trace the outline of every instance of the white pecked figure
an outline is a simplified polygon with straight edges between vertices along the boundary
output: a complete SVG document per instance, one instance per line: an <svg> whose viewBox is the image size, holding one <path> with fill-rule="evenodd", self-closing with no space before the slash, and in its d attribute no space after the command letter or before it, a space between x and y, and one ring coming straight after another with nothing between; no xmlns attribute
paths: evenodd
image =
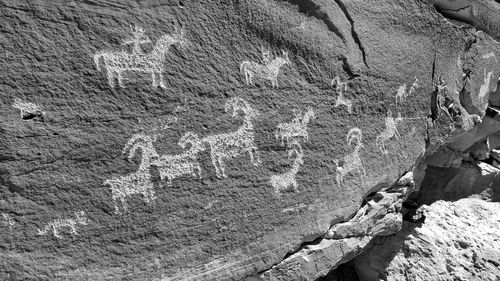
<svg viewBox="0 0 500 281"><path fill-rule="evenodd" d="M240 65L240 72L245 76L245 80L247 85L253 85L252 77L259 78L271 81L273 88L278 87L278 83L277 79L280 69L284 65L290 65L291 63L288 57L288 52L282 51L283 55L278 57L271 61L270 56L263 52L263 57L264 65L255 62L249 61L243 61Z"/></svg>
<svg viewBox="0 0 500 281"><path fill-rule="evenodd" d="M307 128L311 120L315 118L314 110L312 108L308 108L305 114L303 116L300 111L290 123L279 123L276 128L275 135L275 139L281 138L281 144L283 145L285 139L289 143L291 138L296 138L301 137L305 140L309 139Z"/></svg>
<svg viewBox="0 0 500 281"><path fill-rule="evenodd" d="M152 202L156 198L149 169L152 163L159 157L153 146L153 142L156 142L156 137L152 137L142 134L136 134L128 141L123 150L124 153L129 150L128 160L130 161L138 150L142 150L141 163L137 171L125 176L120 176L109 179L103 183L110 186L111 192L116 214L122 214L118 207L117 198L121 201L123 209L126 211L128 210L127 201L127 197L136 194L142 194L146 203Z"/></svg>
<svg viewBox="0 0 500 281"><path fill-rule="evenodd" d="M360 149L364 147L362 143L362 131L358 128L354 128L350 129L347 135L347 143L350 147L356 139L356 145L351 153L344 156L342 166L339 160L335 159L332 161L337 165L336 172L336 181L339 185L344 183L344 179L348 174L353 173L360 173L363 179L366 174L361 158L360 153Z"/></svg>
<svg viewBox="0 0 500 281"><path fill-rule="evenodd" d="M143 30L137 27L131 40L124 41L125 44L133 44L133 50L131 54L124 51L100 51L94 55L94 61L99 72L101 70L100 63L102 59L107 73L108 82L110 87L114 88L116 79L120 87L124 88L123 79L123 74L128 71L135 72L150 73L152 77L152 86L155 87L159 86L165 88L163 77L164 70L163 67L166 62L166 56L170 48L174 44L179 44L183 46L187 43L184 30L177 31L173 34L161 36L157 41L153 49L150 53L141 53L140 44L146 43L150 42L148 38L144 38ZM159 84L157 80L157 75L159 78Z"/></svg>
<svg viewBox="0 0 500 281"><path fill-rule="evenodd" d="M345 97L345 92L347 92L348 87L347 82L342 82L340 78L337 76L331 81L331 86L336 85L336 91L338 94L336 101L334 106L337 107L341 105L343 105L347 107L348 113L352 113L352 110L353 102Z"/></svg>
<svg viewBox="0 0 500 281"><path fill-rule="evenodd" d="M399 113L397 118L392 117L392 112L389 110L385 119L385 128L376 138L376 144L381 152L386 155L388 152L386 148L386 142L392 138L394 137L399 140L400 135L397 129L397 123L403 120L400 113Z"/></svg>
<svg viewBox="0 0 500 281"><path fill-rule="evenodd" d="M72 233L76 235L77 234L76 227L77 224L83 225L87 225L88 224L88 220L85 215L85 211L77 211L79 212L75 212L75 218L55 220L46 225L44 229L42 230L38 229L38 235L44 235L50 231L52 228L53 234L54 236L60 239L62 238L59 234L60 229L64 227L69 227L71 232Z"/></svg>
<svg viewBox="0 0 500 281"><path fill-rule="evenodd" d="M232 116L235 118L240 110L244 115L243 125L235 132L213 135L203 138L202 142L206 143L210 146L212 162L218 177L226 178L227 176L225 172L226 160L240 155L245 153L249 154L252 165L259 165L261 161L260 162L259 152L254 142L254 127L252 121L256 119L259 115L258 111L252 109L246 101L237 97L236 98L232 98L226 102L225 107L226 112L232 109Z"/></svg>
<svg viewBox="0 0 500 281"><path fill-rule="evenodd" d="M303 151L301 146L297 140L293 140L290 145L291 149L288 153L289 159L294 153L296 157L294 161L290 170L284 173L280 174L272 175L270 178L270 182L274 189L275 194L279 197L286 191L298 192L298 185L296 179L296 175L303 164Z"/></svg>

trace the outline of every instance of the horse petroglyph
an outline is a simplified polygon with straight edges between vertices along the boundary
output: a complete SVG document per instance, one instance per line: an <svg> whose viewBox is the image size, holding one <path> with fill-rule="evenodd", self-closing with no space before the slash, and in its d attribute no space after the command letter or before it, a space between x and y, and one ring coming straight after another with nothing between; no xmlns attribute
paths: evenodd
<svg viewBox="0 0 500 281"><path fill-rule="evenodd" d="M272 175L270 178L270 182L274 189L274 191L277 196L281 196L283 192L288 191L292 188L292 192L298 192L298 185L296 179L296 175L303 164L303 151L301 146L297 140L293 140L290 146L291 148L288 153L289 159L293 154L297 155L292 165L291 170L281 174Z"/></svg>
<svg viewBox="0 0 500 281"><path fill-rule="evenodd" d="M291 138L296 138L301 137L308 141L309 137L307 131L309 122L315 118L314 112L312 108L308 108L305 114L302 115L300 111L290 123L279 123L275 132L276 139L281 138L281 144L284 145L284 138L289 144Z"/></svg>
<svg viewBox="0 0 500 281"><path fill-rule="evenodd" d="M33 103L29 102L25 102L20 99L16 98L13 103L12 107L20 110L20 115L23 120L34 119L39 120L43 122L44 121L45 113L39 106Z"/></svg>
<svg viewBox="0 0 500 281"><path fill-rule="evenodd" d="M337 76L331 81L331 86L336 85L336 91L338 94L336 101L334 106L337 107L341 105L343 105L347 107L348 113L352 113L352 108L353 104L351 100L346 98L344 95L347 91L348 87L347 82L342 82L340 78Z"/></svg>
<svg viewBox="0 0 500 281"><path fill-rule="evenodd" d="M142 156L141 163L137 171L125 176L121 176L109 179L104 182L104 185L109 185L110 187L116 214L121 214L117 202L117 198L121 201L123 209L127 212L127 197L136 194L142 194L146 203L152 202L156 198L155 195L154 188L152 183L149 169L152 162L159 158L152 144L156 141L156 136L152 137L142 134L134 134L129 140L123 149L123 153L129 150L128 160L131 161L138 149L142 150Z"/></svg>
<svg viewBox="0 0 500 281"><path fill-rule="evenodd" d="M399 122L403 120L403 119L399 113L397 118L392 117L392 112L388 110L387 116L385 119L385 128L376 138L376 144L379 149L383 154L387 154L388 152L386 148L385 143L389 140L394 137L396 137L396 139L399 139L400 135L397 129L397 122Z"/></svg>
<svg viewBox="0 0 500 281"><path fill-rule="evenodd" d="M479 97L480 102L484 102L484 100L486 96L489 91L489 87L490 85L491 79L493 76L493 72L491 71L486 74L486 69L484 69L484 83L480 86L479 93L478 97Z"/></svg>
<svg viewBox="0 0 500 281"><path fill-rule="evenodd" d="M356 140L356 145L353 151L349 154L345 155L341 162L335 158L333 161L336 165L336 181L339 185L344 183L344 178L350 173L354 173L356 172L360 174L364 177L366 173L360 156L360 148L365 147L362 143L362 131L358 128L354 128L350 129L347 135L347 145L352 146L354 140Z"/></svg>
<svg viewBox="0 0 500 281"><path fill-rule="evenodd" d="M172 180L183 175L189 175L196 176L196 172L201 180L201 167L197 160L197 153L206 150L197 134L188 132L179 140L178 144L181 148L185 149L188 144L190 144L191 148L182 153L177 155L161 155L158 159L151 162L152 167L157 165L161 180L167 179L167 185L172 186Z"/></svg>
<svg viewBox="0 0 500 281"><path fill-rule="evenodd" d="M103 60L107 73L108 82L110 87L114 88L116 78L120 87L124 88L123 79L123 73L129 71L135 72L150 73L152 77L152 86L155 87L159 86L165 88L163 77L164 67L166 60L166 55L173 44L179 44L183 47L187 42L185 39L185 33L183 29L178 30L170 35L163 35L157 40L153 50L149 53L143 53L140 47L141 44L151 43L151 39L145 37L143 28L136 27L131 38L123 42L123 44L133 44L132 52L128 53L124 51L100 51L94 55L94 61L98 71L101 71L99 62ZM156 78L159 77L159 84Z"/></svg>
<svg viewBox="0 0 500 281"><path fill-rule="evenodd" d="M77 234L76 227L77 224L83 225L87 225L88 224L88 220L85 215L84 211L77 211L79 212L75 212L75 219L72 218L66 219L55 220L46 225L44 229L42 230L38 229L38 235L43 235L47 234L52 228L53 234L54 236L60 239L62 238L59 234L59 230L63 227L69 227L72 233L76 235Z"/></svg>
<svg viewBox="0 0 500 281"><path fill-rule="evenodd" d="M418 88L419 86L417 77L415 77L415 80L413 84L411 85L409 90L407 92L407 86L406 84L402 84L398 89L395 97L396 101L396 106L398 103L398 99L400 104L402 104L407 97L413 95Z"/></svg>
<svg viewBox="0 0 500 281"><path fill-rule="evenodd" d="M226 178L227 176L225 172L225 160L231 158L235 157L247 152L249 154L252 165L257 165L261 162L258 149L254 142L254 127L252 122L259 114L256 110L252 109L248 103L244 100L236 97L227 101L225 105L225 111L232 109L232 116L236 117L239 111L243 112L244 116L243 124L236 132L208 136L202 139L202 143L208 143L210 147L213 166L215 167L217 176L220 177Z"/></svg>
<svg viewBox="0 0 500 281"><path fill-rule="evenodd" d="M263 59L264 65L255 62L249 61L243 61L240 65L240 71L245 77L247 86L253 84L252 79L253 77L265 79L271 81L273 88L278 87L278 83L277 78L281 67L286 64L290 65L291 63L288 57L288 52L282 51L283 55L278 57L271 61L270 58L270 54L267 52L263 52Z"/></svg>

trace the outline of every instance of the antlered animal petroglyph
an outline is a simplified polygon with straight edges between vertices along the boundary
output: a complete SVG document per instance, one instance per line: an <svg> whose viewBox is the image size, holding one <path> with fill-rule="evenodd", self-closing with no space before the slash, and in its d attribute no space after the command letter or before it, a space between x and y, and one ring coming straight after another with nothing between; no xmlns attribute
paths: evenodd
<svg viewBox="0 0 500 281"><path fill-rule="evenodd" d="M272 175L270 178L270 184L274 187L274 191L277 196L281 196L284 191L290 191L290 186L293 192L298 192L298 185L296 179L296 175L303 164L303 152L301 146L297 140L293 140L290 146L292 149L288 153L289 158L295 153L296 157L294 161L290 170L284 173L280 174Z"/></svg>
<svg viewBox="0 0 500 281"><path fill-rule="evenodd" d="M344 95L348 88L347 82L342 82L340 78L337 75L332 81L331 83L332 87L335 83L336 85L336 91L338 94L336 101L334 106L337 107L341 105L343 105L347 107L348 113L352 113L352 108L353 104L351 100L346 98Z"/></svg>
<svg viewBox="0 0 500 281"><path fill-rule="evenodd" d="M231 133L227 133L209 136L202 139L203 142L209 144L211 151L211 156L213 165L216 170L217 177L227 177L225 170L225 160L235 157L247 152L249 154L252 165L258 165L260 162L259 152L254 142L253 120L256 119L259 114L256 110L252 109L248 103L244 100L236 97L237 98L232 98L226 102L225 107L226 112L232 108L233 112L231 116L235 117L240 110L244 115L243 125L236 131Z"/></svg>
<svg viewBox="0 0 500 281"><path fill-rule="evenodd" d="M16 98L13 103L12 107L20 110L20 114L21 118L25 120L28 119L34 119L32 118L38 119L42 121L44 121L45 116L45 112L37 105L33 103L29 102L25 102L20 99Z"/></svg>
<svg viewBox="0 0 500 281"><path fill-rule="evenodd" d="M400 135L397 129L397 122L402 121L403 119L399 113L397 118L392 117L392 112L388 110L387 116L385 119L385 128L376 138L376 144L380 150L383 154L387 154L388 152L386 148L385 143L389 140L394 137L396 137L396 139L399 139Z"/></svg>
<svg viewBox="0 0 500 281"><path fill-rule="evenodd" d="M137 72L150 73L152 77L152 86L155 87L159 86L165 88L163 77L164 67L166 60L166 55L173 44L179 44L182 46L187 43L184 30L182 29L170 35L162 35L157 41L153 49L150 53L143 53L140 48L140 44L152 42L148 38L144 36L144 31L140 28L136 27L134 31L131 39L124 41L124 44L133 44L133 50L131 54L124 51L110 52L112 51L100 51L94 55L94 61L99 72L101 70L99 62L103 60L107 72L108 82L112 89L115 85L115 77L120 87L124 88L123 79L123 73L128 71ZM159 76L159 84L157 81L157 76Z"/></svg>
<svg viewBox="0 0 500 281"><path fill-rule="evenodd" d="M362 131L358 128L353 128L348 131L347 137L347 144L351 147L355 139L357 143L353 151L349 154L345 155L342 160L343 164L341 165L340 161L336 159L333 160L337 167L336 180L337 184L343 184L346 176L351 173L359 173L364 177L366 173L361 159L360 152L360 148L365 147L362 143Z"/></svg>
<svg viewBox="0 0 500 281"><path fill-rule="evenodd" d="M127 203L127 197L136 194L142 194L146 203L153 201L156 197L149 170L152 162L159 158L152 144L156 141L156 137L152 137L142 134L136 134L131 137L123 149L123 153L129 150L128 160L131 161L138 149L142 150L141 163L137 171L125 176L119 176L105 181L104 184L110 186L111 192L116 214L121 214L117 202L117 198L121 201L123 209L126 211L128 210Z"/></svg>
<svg viewBox="0 0 500 281"><path fill-rule="evenodd" d="M247 85L253 84L252 79L253 77L265 79L271 81L273 88L278 87L278 83L277 78L281 67L286 64L290 65L291 63L288 57L288 52L283 51L283 56L275 58L274 60L270 61L270 56L263 52L264 61L264 65L255 62L249 61L243 61L240 65L240 71L245 77Z"/></svg>
<svg viewBox="0 0 500 281"><path fill-rule="evenodd" d="M183 175L189 175L196 176L196 172L201 180L201 168L197 158L198 153L205 150L204 146L198 135L188 132L179 140L178 144L181 148L185 149L188 144L192 145L189 149L182 153L177 155L161 155L158 159L151 162L152 167L157 165L161 180L167 179L167 185L172 185L172 180Z"/></svg>
<svg viewBox="0 0 500 281"><path fill-rule="evenodd" d="M284 138L289 144L291 138L296 138L301 137L308 141L309 137L307 131L309 122L315 118L314 112L312 108L308 108L307 112L303 116L300 111L290 123L282 123L278 124L276 129L275 134L276 139L281 138L281 144L284 145Z"/></svg>
<svg viewBox="0 0 500 281"><path fill-rule="evenodd" d="M62 238L59 234L60 229L63 227L69 227L71 231L71 233L76 234L78 234L76 230L76 226L77 224L86 225L88 224L88 220L85 215L84 211L78 211L80 212L75 212L75 218L55 220L46 225L44 229L42 230L38 229L38 235L44 235L50 231L52 228L53 234L54 236L60 239Z"/></svg>

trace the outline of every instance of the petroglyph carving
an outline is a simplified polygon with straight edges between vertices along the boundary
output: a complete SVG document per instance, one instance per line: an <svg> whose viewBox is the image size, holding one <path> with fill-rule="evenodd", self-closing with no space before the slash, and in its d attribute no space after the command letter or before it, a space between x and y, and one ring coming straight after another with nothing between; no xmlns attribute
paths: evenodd
<svg viewBox="0 0 500 281"><path fill-rule="evenodd" d="M188 144L190 144L191 148L182 153L177 155L163 155L156 160L151 161L152 167L157 165L161 180L167 179L167 185L172 186L172 180L183 175L189 175L196 176L196 172L201 180L201 167L197 160L197 153L206 150L198 135L188 132L179 140L178 144L181 148L185 149Z"/></svg>
<svg viewBox="0 0 500 281"><path fill-rule="evenodd" d="M271 61L269 53L263 52L263 59L264 65L255 62L249 61L243 61L240 65L240 71L245 77L247 86L253 84L252 79L253 77L265 79L271 81L273 88L278 87L278 83L277 78L281 67L286 64L290 65L291 63L288 57L288 52L282 51L283 55L278 57Z"/></svg>
<svg viewBox="0 0 500 281"><path fill-rule="evenodd" d="M481 57L484 59L488 59L493 58L495 61L496 62L498 63L498 61L494 53L495 52L492 52L485 54Z"/></svg>
<svg viewBox="0 0 500 281"><path fill-rule="evenodd" d="M486 69L484 69L484 83L480 86L479 93L478 97L479 97L480 102L484 102L484 100L486 96L489 91L489 85L490 87L491 78L493 77L493 73L491 70L487 75L486 73Z"/></svg>
<svg viewBox="0 0 500 281"><path fill-rule="evenodd" d="M46 225L44 229L42 230L38 229L38 235L43 235L47 234L52 228L53 234L54 236L60 239L62 238L59 234L60 229L63 227L69 227L72 233L76 235L78 234L76 230L76 225L78 224L82 225L86 225L88 224L88 220L85 215L84 211L77 211L79 212L75 212L75 219L71 218L67 219L55 220Z"/></svg>
<svg viewBox="0 0 500 281"><path fill-rule="evenodd" d="M407 92L407 85L405 84L403 84L398 88L397 93L395 97L396 101L396 106L398 103L398 99L401 104L402 104L407 97L413 95L413 94L419 86L417 77L415 77L415 80L413 84L411 85L409 90Z"/></svg>
<svg viewBox="0 0 500 281"><path fill-rule="evenodd" d="M347 91L348 87L347 82L342 82L340 78L337 75L332 81L331 83L332 87L335 83L336 85L336 91L338 94L335 105L333 106L337 107L341 105L343 105L347 107L348 113L352 113L352 108L353 104L351 100L346 98L344 95Z"/></svg>
<svg viewBox="0 0 500 281"><path fill-rule="evenodd" d="M20 110L20 115L23 120L34 119L39 120L43 122L44 121L45 113L39 106L33 103L29 102L24 102L20 99L16 98L12 106L14 108L16 108Z"/></svg>
<svg viewBox="0 0 500 281"><path fill-rule="evenodd" d="M303 151L301 146L297 140L293 140L291 144L292 149L288 153L289 158L295 153L296 157L292 165L291 170L281 174L272 175L270 178L270 182L274 189L274 191L277 196L281 196L283 192L288 191L298 192L298 185L296 179L296 175L303 164Z"/></svg>
<svg viewBox="0 0 500 281"><path fill-rule="evenodd" d="M4 226L9 228L9 230L12 230L12 225L13 227L15 223L14 220L9 216L11 215L7 214L3 213L2 215L3 219L3 222Z"/></svg>
<svg viewBox="0 0 500 281"><path fill-rule="evenodd" d="M162 35L157 41L153 49L150 53L143 53L140 48L140 44L150 43L149 38L145 37L142 28L136 27L134 31L131 39L124 41L124 44L133 44L133 49L132 53L121 51L114 52L108 51L100 51L94 55L94 61L98 71L101 71L100 62L102 59L107 72L108 82L110 87L114 88L116 78L120 87L124 88L123 79L123 73L129 71L146 73L150 73L152 77L152 86L155 87L159 86L165 88L163 77L163 67L166 61L166 55L170 47L174 44L186 45L185 34L184 29L176 30L172 35ZM159 84L156 78L159 77Z"/></svg>
<svg viewBox="0 0 500 281"><path fill-rule="evenodd" d="M392 117L392 112L388 110L387 116L385 119L385 128L376 138L376 144L379 149L383 154L387 154L388 152L386 148L385 143L389 140L394 137L396 137L396 139L399 139L400 135L397 129L397 122L399 122L403 120L400 113L399 113L397 118Z"/></svg>
<svg viewBox="0 0 500 281"><path fill-rule="evenodd" d="M344 158L340 161L336 159L333 160L337 167L336 168L337 171L336 176L336 183L340 185L344 183L344 179L348 174L352 173L356 173L361 174L363 178L366 174L365 170L362 163L359 150L365 146L362 143L362 131L358 128L354 128L350 129L347 135L347 143L350 147L356 139L356 145L351 153L344 156Z"/></svg>
<svg viewBox="0 0 500 281"><path fill-rule="evenodd" d="M307 131L309 122L315 118L314 112L312 108L308 108L308 109L304 115L300 111L290 123L282 123L278 124L276 129L275 134L276 139L281 138L281 144L284 145L284 138L289 144L291 138L296 138L301 137L308 141L309 137Z"/></svg>
<svg viewBox="0 0 500 281"><path fill-rule="evenodd" d="M127 197L136 194L142 194L146 203L152 202L156 198L155 195L154 188L152 183L149 169L152 162L159 158L152 144L156 141L156 136L152 137L142 134L134 134L129 140L123 149L123 153L129 150L128 159L130 162L139 148L142 150L141 163L137 171L125 176L121 176L109 179L104 182L104 185L109 185L111 190L114 205L116 214L121 214L117 202L117 198L121 201L123 209L126 211L128 210L127 203Z"/></svg>
<svg viewBox="0 0 500 281"><path fill-rule="evenodd" d="M232 116L235 118L239 111L243 112L244 116L243 124L236 132L214 135L206 137L201 141L209 144L211 151L211 155L213 166L215 167L217 176L225 178L227 176L225 172L225 160L235 157L248 152L252 165L258 165L260 162L259 152L254 142L253 120L260 114L257 111L251 108L249 104L244 100L236 97L227 101L225 105L225 111L232 109Z"/></svg>

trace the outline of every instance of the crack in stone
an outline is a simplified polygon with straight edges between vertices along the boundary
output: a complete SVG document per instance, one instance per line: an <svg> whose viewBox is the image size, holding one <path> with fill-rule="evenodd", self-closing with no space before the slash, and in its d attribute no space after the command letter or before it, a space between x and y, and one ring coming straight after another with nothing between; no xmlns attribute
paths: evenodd
<svg viewBox="0 0 500 281"><path fill-rule="evenodd" d="M366 61L366 54L365 50L357 33L354 27L355 22L354 21L350 15L345 5L342 1L343 0L335 0L335 1L344 14L346 18L347 18L351 25L351 34L354 40L362 54L364 65L369 68L369 67Z"/></svg>

